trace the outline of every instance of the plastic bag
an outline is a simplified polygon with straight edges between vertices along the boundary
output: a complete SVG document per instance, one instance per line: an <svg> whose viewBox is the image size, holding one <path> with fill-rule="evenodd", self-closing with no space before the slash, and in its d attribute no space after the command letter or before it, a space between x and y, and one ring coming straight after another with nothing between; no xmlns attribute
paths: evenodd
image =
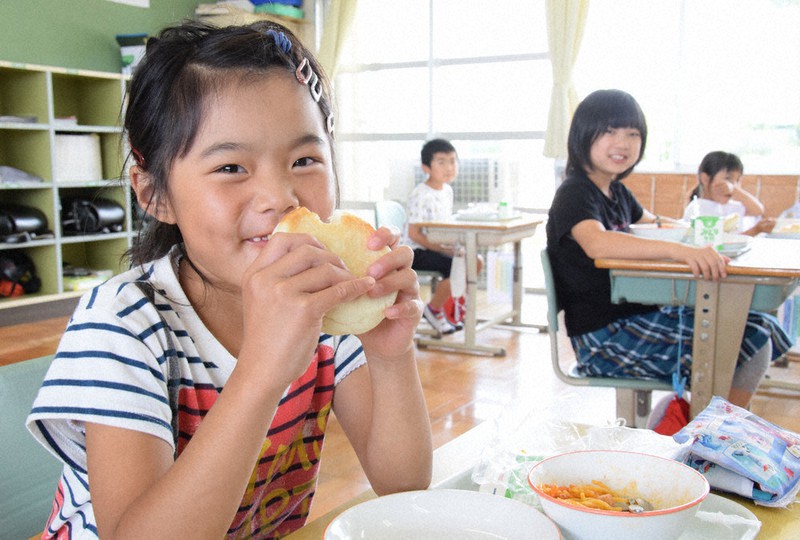
<svg viewBox="0 0 800 540"><path fill-rule="evenodd" d="M467 288L466 263L464 248L457 244L454 249L454 255L452 259L450 276L451 296L456 298L465 296Z"/></svg>
<svg viewBox="0 0 800 540"><path fill-rule="evenodd" d="M493 420L493 436L490 442L482 451L481 456L472 473L472 480L480 486L479 491L486 491L524 502L540 509L538 498L529 486L527 479L531 467L537 462L564 449L581 449L580 439L582 434L578 426L567 421L553 420L550 415L540 409L536 409L524 416L514 409L508 409L504 414Z"/></svg>
<svg viewBox="0 0 800 540"><path fill-rule="evenodd" d="M590 426L564 419L551 410L535 409L525 414L512 408L493 421L494 436L483 452L472 473L472 480L480 486L480 490L502 495L539 507L538 499L528 483L528 474L535 463L552 455L573 451L594 449L623 450L646 453L683 461L688 453L689 445L677 443L672 437L660 435L652 431L625 427L622 418L607 426ZM568 395L560 400L560 407L565 410L564 399L574 399Z"/></svg>
<svg viewBox="0 0 800 540"><path fill-rule="evenodd" d="M451 324L455 326L463 322L466 311L466 296L467 288L466 265L465 251L463 247L457 244L454 248L454 254L451 265L450 279L451 295L445 302L444 309L446 318Z"/></svg>
<svg viewBox="0 0 800 540"><path fill-rule="evenodd" d="M712 487L738 494L753 500L756 504L773 507L785 507L794 502L800 487L800 436L764 420L748 411L732 404L716 395L704 410L684 428L673 436L680 443L690 443L690 453L683 461L706 476Z"/></svg>

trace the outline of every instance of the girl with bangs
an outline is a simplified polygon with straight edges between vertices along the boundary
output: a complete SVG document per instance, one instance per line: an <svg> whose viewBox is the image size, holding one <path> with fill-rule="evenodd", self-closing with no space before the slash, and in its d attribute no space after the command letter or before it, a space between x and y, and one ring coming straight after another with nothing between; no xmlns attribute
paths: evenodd
<svg viewBox="0 0 800 540"><path fill-rule="evenodd" d="M85 294L74 311L27 420L35 438L64 463L50 517L42 516L45 539L282 538L305 525L314 499L326 430L332 412L352 446L371 486L378 495L427 488L431 478L432 456L430 425L415 356L414 335L423 310L410 247L399 245L399 234L382 227L369 238L367 249L391 248L368 268L368 277L356 278L340 258L310 235L276 232L276 225L292 210L303 206L327 221L339 203L334 154L333 97L328 79L310 51L285 27L269 21L219 28L189 21L166 29L148 40L146 54L130 81L124 125L131 152L130 181L136 200L147 217L129 254L132 267ZM375 296L398 293L380 325L358 335L331 335L322 331L322 316L335 306L365 294Z"/></svg>
<svg viewBox="0 0 800 540"><path fill-rule="evenodd" d="M586 376L655 379L670 383L680 351L680 376L690 381L694 319L694 310L680 306L662 306L612 302L609 271L595 267L594 260L598 258L643 259L671 259L687 263L696 277L715 280L725 277L728 259L712 248L638 237L629 233L631 224L672 220L658 217L642 207L622 181L642 159L647 139L647 125L641 108L632 96L620 90L598 90L587 96L575 111L569 132L566 177L554 196L547 224L547 250L553 269L559 306L564 310L566 328L577 357L579 373ZM734 404L747 407L771 360L778 359L792 344L774 316L750 312L733 382L728 398Z"/></svg>

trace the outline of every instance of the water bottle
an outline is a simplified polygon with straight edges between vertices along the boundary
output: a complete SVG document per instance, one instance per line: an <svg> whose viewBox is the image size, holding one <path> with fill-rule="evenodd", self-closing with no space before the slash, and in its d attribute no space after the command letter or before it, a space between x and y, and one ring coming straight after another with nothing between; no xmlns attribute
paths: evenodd
<svg viewBox="0 0 800 540"><path fill-rule="evenodd" d="M500 219L510 219L513 213L512 209L507 202L503 201L498 204L498 214Z"/></svg>

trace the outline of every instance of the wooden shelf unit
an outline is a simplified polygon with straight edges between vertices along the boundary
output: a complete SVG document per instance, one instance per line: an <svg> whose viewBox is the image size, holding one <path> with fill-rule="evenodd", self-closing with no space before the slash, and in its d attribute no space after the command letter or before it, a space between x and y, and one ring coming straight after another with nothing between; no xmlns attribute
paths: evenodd
<svg viewBox="0 0 800 540"><path fill-rule="evenodd" d="M0 164L16 168L44 179L43 183L0 183L0 204L13 204L34 207L44 213L54 237L21 243L0 243L0 252L7 250L22 250L32 259L42 284L39 292L18 297L0 299L0 310L71 297L75 292L65 290L62 275L63 264L67 263L96 270L109 268L116 274L127 267L122 257L131 244L134 233L129 180L121 174L126 148L122 140L121 116L128 76L120 74L15 63L0 61L0 117L20 117L23 121L0 121ZM122 232L81 236L69 235L62 232L60 202L62 197L107 198L121 205L125 212ZM102 176L59 181L56 144L56 136L63 134L96 135L99 139ZM74 123L64 122L65 117L74 118Z"/></svg>

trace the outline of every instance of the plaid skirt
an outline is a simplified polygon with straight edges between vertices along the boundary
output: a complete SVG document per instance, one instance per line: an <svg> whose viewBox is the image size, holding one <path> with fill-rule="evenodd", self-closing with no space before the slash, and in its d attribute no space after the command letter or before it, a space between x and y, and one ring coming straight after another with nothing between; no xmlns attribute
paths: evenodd
<svg viewBox="0 0 800 540"><path fill-rule="evenodd" d="M691 379L691 363L694 320L694 309L681 306L663 306L659 310L618 320L601 329L570 338L577 357L576 371L579 375L662 380L670 384L680 354L681 377L686 377L687 388ZM777 359L792 347L792 341L775 317L765 313L750 311L736 365L747 361L770 340L772 341L772 360Z"/></svg>

